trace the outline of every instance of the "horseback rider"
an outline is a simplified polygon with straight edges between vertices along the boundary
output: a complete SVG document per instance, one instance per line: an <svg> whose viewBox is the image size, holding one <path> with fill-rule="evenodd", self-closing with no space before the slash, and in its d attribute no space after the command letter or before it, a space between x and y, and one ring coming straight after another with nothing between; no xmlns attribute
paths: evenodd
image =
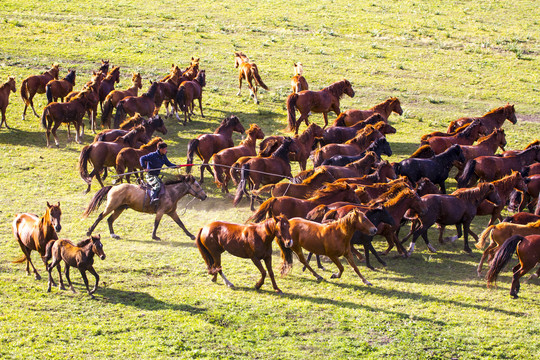
<svg viewBox="0 0 540 360"><path fill-rule="evenodd" d="M162 187L163 183L160 177L159 177L162 165L166 165L169 167L180 167L180 165L176 165L170 162L166 155L167 153L167 144L163 142L158 144L157 150L141 157L140 162L141 167L144 169L145 173L146 182L151 186L152 190L151 194L150 205L154 205L157 206L159 202L159 194Z"/></svg>

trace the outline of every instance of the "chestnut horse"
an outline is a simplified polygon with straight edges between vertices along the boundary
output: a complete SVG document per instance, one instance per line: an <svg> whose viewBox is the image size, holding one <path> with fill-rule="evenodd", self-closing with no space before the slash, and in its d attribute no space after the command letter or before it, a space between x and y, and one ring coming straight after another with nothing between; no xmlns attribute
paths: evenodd
<svg viewBox="0 0 540 360"><path fill-rule="evenodd" d="M324 160L321 164L322 165L345 166L350 163L354 161L358 160L365 156L366 152L372 151L377 155L377 159L380 160L382 155L392 156L393 153L391 149L390 145L385 137L381 137L369 145L364 152L356 156L336 155L328 159Z"/></svg>
<svg viewBox="0 0 540 360"><path fill-rule="evenodd" d="M195 79L191 81L185 81L181 83L176 94L175 100L180 109L184 114L184 120L183 125L186 125L188 118L191 123L191 114L193 114L194 100L197 99L201 113L201 117L204 118L202 107L202 94L203 88L206 84L205 70L200 70L197 75ZM175 107L176 110L176 104Z"/></svg>
<svg viewBox="0 0 540 360"><path fill-rule="evenodd" d="M486 129L483 125L480 120L477 119L471 123L465 129L453 136L438 136L430 137L425 143L429 144L433 150L435 154L439 154L443 152L451 146L455 144L462 145L471 145L482 136L485 135Z"/></svg>
<svg viewBox="0 0 540 360"><path fill-rule="evenodd" d="M47 245L45 258L46 262L52 258L51 263L47 267L49 278L48 287L47 291L50 292L53 283L52 274L52 269L58 267L60 289L65 290L60 270L60 262L63 260L65 264L65 275L71 290L75 293L74 287L71 282L69 272L71 266L79 269L89 295L94 299L93 295L97 289L99 281L99 276L93 267L93 258L95 253L102 261L106 256L103 250L103 246L100 240L100 234L89 238L80 242L75 245L69 240L63 239L50 241ZM95 277L95 284L92 290L90 290L88 280L85 272L88 271Z"/></svg>
<svg viewBox="0 0 540 360"><path fill-rule="evenodd" d="M68 74L64 79L60 80L52 80L47 83L45 88L47 97L48 103L56 102L59 97L63 103L65 97L72 91L75 84L76 74L76 70L70 70Z"/></svg>
<svg viewBox="0 0 540 360"><path fill-rule="evenodd" d="M112 214L107 220L111 237L117 239L121 238L114 233L113 224L123 211L130 208L138 212L142 212L152 214L156 214L154 222L154 226L151 239L160 240L156 233L162 217L166 214L174 220L180 227L188 237L195 241L195 237L187 230L176 212L178 201L187 194L189 194L201 200L205 200L207 196L202 188L192 175L185 176L179 175L176 180L164 183L164 188L163 192L160 196L160 201L157 207L150 205L150 197L146 190L136 185L130 184L122 184L115 186L110 186L104 187L96 193L83 213L83 219L99 207L103 200L107 200L106 207L86 233L89 237L101 220L109 214Z"/></svg>
<svg viewBox="0 0 540 360"><path fill-rule="evenodd" d="M51 68L47 71L40 75L36 75L28 77L22 81L20 91L22 100L26 104L23 111L22 120L25 120L25 116L28 105L30 105L35 115L35 116L39 118L39 116L35 110L33 103L33 98L36 93L42 94L45 93L45 87L48 82L55 79L58 79L59 71L59 64L53 64Z"/></svg>
<svg viewBox="0 0 540 360"><path fill-rule="evenodd" d="M298 93L294 93L289 95L286 102L288 115L288 124L287 131L294 131L297 135L302 121L309 125L308 118L311 112L322 113L325 121L324 129L328 124L328 112L333 111L338 115L340 112L340 100L344 93L354 98L354 91L349 81L345 79L336 82L325 88L319 91L315 91L305 90ZM300 117L296 121L296 110L300 111Z"/></svg>
<svg viewBox="0 0 540 360"><path fill-rule="evenodd" d="M148 119L145 119L137 113L131 118L126 120L121 126L122 129L113 129L105 130L96 135L93 142L100 141L114 141L119 137L127 134L132 129L138 125L140 125L145 129L144 134L141 138L141 141L146 142L150 141L155 131L162 133L163 135L167 134L167 129L165 126L164 120L158 115ZM126 122L132 121L129 126Z"/></svg>
<svg viewBox="0 0 540 360"><path fill-rule="evenodd" d="M10 127L7 125L6 112L7 107L9 103L9 98L10 92L16 93L16 85L14 76L9 76L7 82L0 86L0 110L2 118L0 122L0 129L4 123L7 129Z"/></svg>
<svg viewBox="0 0 540 360"><path fill-rule="evenodd" d="M282 247L283 257L283 267L286 269L292 267L292 252L296 253L300 262L316 277L317 281L324 279L319 275L310 267L305 258L302 249L303 248L310 252L320 255L325 255L329 257L338 268L338 273L332 274L331 278L340 278L343 272L344 268L338 258L344 256L349 264L366 285L372 284L364 278L358 269L354 261L351 250L351 239L356 230L369 235L375 235L377 229L361 211L354 209L347 215L336 221L326 224L322 224L301 218L297 217L290 219L290 231L293 241L293 245L288 249Z"/></svg>
<svg viewBox="0 0 540 360"><path fill-rule="evenodd" d="M195 242L207 266L208 272L212 276L212 281L216 282L218 273L220 274L227 286L232 288L235 286L224 276L221 265L221 254L226 251L237 257L251 259L261 273L261 277L254 287L258 290L263 284L266 276L266 272L261 262L264 261L274 289L278 293L282 293L276 283L272 267L272 242L276 237L276 242L281 246L288 248L292 246L292 241L289 229L290 225L286 217L280 216L271 218L262 223L245 225L219 221L214 221L200 229Z"/></svg>
<svg viewBox="0 0 540 360"><path fill-rule="evenodd" d="M212 156L222 150L228 148L233 147L234 143L232 137L233 132L244 134L245 130L237 116L231 115L223 120L218 128L214 132L213 134L207 134L199 135L196 139L192 139L188 144L186 164L192 164L195 152L203 162L200 168L200 183L204 182L203 174L205 169L209 171L213 177L215 176L211 168L208 164ZM191 171L191 166L187 166L186 171L189 175Z"/></svg>
<svg viewBox="0 0 540 360"><path fill-rule="evenodd" d="M147 92L142 94L141 96L129 96L119 101L116 110L114 121L114 128L118 128L120 124L125 118L126 114L133 116L136 112L143 116L149 117L153 116L156 108L154 97L159 83L153 82Z"/></svg>
<svg viewBox="0 0 540 360"><path fill-rule="evenodd" d="M240 157L247 156L256 156L256 143L257 139L263 139L265 135L260 127L256 124L251 124L250 128L246 132L247 138L241 142L238 146L224 149L213 155L211 161L214 168L214 179L216 184L224 193L228 193L228 184L230 180L230 173L229 169Z"/></svg>
<svg viewBox="0 0 540 360"><path fill-rule="evenodd" d="M521 151L526 150L536 145L540 145L540 140L536 139L528 144L523 150L514 150L502 151L504 152L500 155L504 157L508 156L512 156L516 155L521 152ZM532 176L532 173L531 174Z"/></svg>
<svg viewBox="0 0 540 360"><path fill-rule="evenodd" d="M259 74L257 65L249 60L249 59L244 53L240 52L234 52L235 60L235 68L239 68L239 90L237 96L241 96L241 92L242 80L245 79L248 84L250 91L250 96L254 97L254 101L257 105L259 102L257 96L258 85L259 86L266 90L270 90L269 89L262 80Z"/></svg>
<svg viewBox="0 0 540 360"><path fill-rule="evenodd" d="M157 150L157 145L164 140L160 137L156 137L146 144L141 146L139 150L131 147L122 148L116 157L116 164L115 168L118 176L118 180L121 184L123 181L125 171L126 172L134 172L134 171L142 168L139 161L140 157L149 153ZM127 183L130 183L130 174L125 175ZM140 178L138 173L134 175L138 178Z"/></svg>
<svg viewBox="0 0 540 360"><path fill-rule="evenodd" d="M137 73L133 73L131 81L133 86L126 90L112 90L106 97L103 104L102 116L101 121L103 126L111 127L111 123L112 111L117 106L119 101L129 96L138 96L138 90L142 88L142 78L139 72L135 72Z"/></svg>
<svg viewBox="0 0 540 360"><path fill-rule="evenodd" d="M155 96L155 101L156 107L155 114L158 114L161 107L163 103L165 103L166 115L168 117L170 116L169 105L170 102L175 99L180 83L183 81L192 80L190 79L182 77L182 70L177 66L172 65L171 73L166 77L158 82L158 87ZM173 105L172 111L176 116L179 122L180 119Z"/></svg>
<svg viewBox="0 0 540 360"><path fill-rule="evenodd" d="M87 111L88 116L90 120L90 127L95 134L96 130L95 121L97 113L97 107L99 103L99 90L101 83L104 78L104 73L101 71L97 72L94 72L91 78L91 80L84 85L83 90L91 90L88 98L89 102L89 107ZM69 101L80 93L80 91L71 91L66 97L66 101ZM69 124L68 126L68 134L69 132Z"/></svg>
<svg viewBox="0 0 540 360"><path fill-rule="evenodd" d="M517 124L517 119L515 113L514 105L507 104L507 105L494 109L490 111L484 115L480 117L472 118L467 117L461 118L451 122L448 127L447 132L452 132L466 124L470 123L477 119L481 121L487 131L487 133L491 133L495 128L501 128L505 120L509 120L513 124Z"/></svg>
<svg viewBox="0 0 540 360"><path fill-rule="evenodd" d="M334 123L335 124L341 123L340 127L341 126L351 126L355 124L360 121L365 120L376 113L381 114L386 122L393 111L394 112L401 116L404 113L401 107L399 99L395 97L392 97L381 103L373 107L368 110L359 110L353 109L347 110L339 114Z"/></svg>
<svg viewBox="0 0 540 360"><path fill-rule="evenodd" d="M385 121L381 114L376 113L364 121L360 121L355 124L351 126L332 125L332 126L325 129L324 130L323 136L319 143L322 146L333 143L343 143L355 137L358 131L364 128L368 125L374 125L380 122ZM393 133L396 133L395 128Z"/></svg>
<svg viewBox="0 0 540 360"><path fill-rule="evenodd" d="M60 201L56 205L52 205L47 202L47 208L44 215L41 218L36 215L28 213L17 214L12 223L12 227L13 233L24 255L19 259L12 262L17 263L21 263L26 261L26 274L30 275L29 267L31 264L36 279L40 281L41 277L32 263L30 255L32 250L37 251L41 256L46 267L48 262L44 259L46 248L49 241L58 239L57 232L61 232L61 223L60 225L61 216Z"/></svg>
<svg viewBox="0 0 540 360"><path fill-rule="evenodd" d="M119 66L115 66L105 77L102 81L99 88L98 92L100 108L103 113L103 103L109 93L114 90L115 83L119 83L120 79L120 70Z"/></svg>
<svg viewBox="0 0 540 360"><path fill-rule="evenodd" d="M291 80L291 83L292 93L297 93L303 90L309 90L309 86L304 76L303 78L303 65L299 62L295 63L294 64L294 75Z"/></svg>
<svg viewBox="0 0 540 360"><path fill-rule="evenodd" d="M490 268L486 277L488 285L488 287L496 281L498 275L512 257L513 253L517 251L519 262L512 270L513 274L510 295L514 298L518 298L518 293L520 289L520 284L519 279L524 275L531 270L538 264L540 257L540 235L530 235L525 237L518 235L514 235L506 240L495 255ZM540 277L540 269L530 277Z"/></svg>

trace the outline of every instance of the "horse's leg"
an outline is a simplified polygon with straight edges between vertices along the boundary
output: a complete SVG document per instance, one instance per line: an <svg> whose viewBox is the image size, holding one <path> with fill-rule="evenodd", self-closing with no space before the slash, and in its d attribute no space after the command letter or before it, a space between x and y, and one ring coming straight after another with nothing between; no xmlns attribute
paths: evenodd
<svg viewBox="0 0 540 360"><path fill-rule="evenodd" d="M264 283L264 281L266 277L266 271L263 266L260 260L261 259L255 258L257 257L252 257L251 259L260 272L261 273L261 277L259 281L256 283L255 287L258 291ZM271 269L271 265L269 268L267 264L267 268L270 269Z"/></svg>
<svg viewBox="0 0 540 360"><path fill-rule="evenodd" d="M327 112L323 112L323 116L325 124L324 123L323 129L325 129L328 125L328 115L327 115L328 113ZM306 124L307 126L307 123Z"/></svg>
<svg viewBox="0 0 540 360"><path fill-rule="evenodd" d="M83 136L81 135L83 134L79 135L80 127L79 123L76 122L75 125L75 139L76 143L81 144L80 137L81 136Z"/></svg>
<svg viewBox="0 0 540 360"><path fill-rule="evenodd" d="M359 261L365 261L365 257L351 244L351 250L352 254L356 256Z"/></svg>
<svg viewBox="0 0 540 360"><path fill-rule="evenodd" d="M281 294L282 292L278 287L276 282L275 279L274 273L272 267L272 258L270 253L270 256L264 258L264 261L270 278L274 289L278 294Z"/></svg>
<svg viewBox="0 0 540 360"><path fill-rule="evenodd" d="M27 275L30 275L29 267L32 266L36 281L41 279L41 277L34 266L31 260L30 255L32 250L24 245L22 241L20 240L19 236L17 236L17 240L20 246L20 247L26 258L26 271Z"/></svg>
<svg viewBox="0 0 540 360"><path fill-rule="evenodd" d="M234 288L234 284L233 284L227 279L223 273L221 265L221 252L216 252L218 253L212 253L212 256L214 260L214 267L220 275L224 281L226 285L230 288ZM214 282L216 282L217 273L216 275L214 272L214 276L212 280Z"/></svg>
<svg viewBox="0 0 540 360"><path fill-rule="evenodd" d="M58 272L59 278L59 289L61 290L65 290L65 288L62 276L61 271L60 261L59 261L56 267ZM54 284L54 281L53 282Z"/></svg>
<svg viewBox="0 0 540 360"><path fill-rule="evenodd" d="M238 96L242 95L241 94L241 88L242 84L243 76L242 72L240 72L239 77L239 89L237 95Z"/></svg>
<svg viewBox="0 0 540 360"><path fill-rule="evenodd" d="M364 250L366 262L366 266L374 271L374 267L370 265L369 257L369 253L370 251L383 266L387 266L386 262L380 257L378 253L375 249L372 244L372 239L370 239L370 241L366 243L364 243Z"/></svg>
<svg viewBox="0 0 540 360"><path fill-rule="evenodd" d="M65 274L67 281L68 279L68 284L70 287L73 293L77 293L76 292L70 279L70 266L66 264L65 267Z"/></svg>
<svg viewBox="0 0 540 360"><path fill-rule="evenodd" d="M469 246L468 241L468 237L470 230L470 222L464 222L463 224L463 228L464 246L464 251L468 253L469 254L473 253L472 252L471 248Z"/></svg>
<svg viewBox="0 0 540 360"><path fill-rule="evenodd" d="M92 233L98 224L108 213L109 212L105 213L105 210L98 215L98 216L96 220L91 226L88 230L86 234L87 236L91 236Z"/></svg>
<svg viewBox="0 0 540 360"><path fill-rule="evenodd" d="M442 180L439 184L441 191L442 194L446 194L445 183L444 179L443 182Z"/></svg>
<svg viewBox="0 0 540 360"><path fill-rule="evenodd" d="M114 222L121 214L127 207L126 205L118 207L112 213L107 219L108 227L109 227L110 235L113 239L120 239L120 236L119 236L114 233L113 224Z"/></svg>
<svg viewBox="0 0 540 360"><path fill-rule="evenodd" d="M485 251L484 251L477 268L477 274L480 278L482 275L482 267L485 260L492 251L492 249L496 248L498 246L497 243L493 242L489 244Z"/></svg>
<svg viewBox="0 0 540 360"><path fill-rule="evenodd" d="M533 266L527 266L526 264L522 264L524 265L519 266L517 271L514 271L512 279L511 289L509 294L515 298L518 298L518 293L520 289L520 284L519 279L528 272L535 264L533 264Z"/></svg>
<svg viewBox="0 0 540 360"><path fill-rule="evenodd" d="M365 285L372 286L372 284L366 279L363 276L360 272L354 261L352 254L349 251L344 254L344 255L347 260L349 264L353 269L356 273L361 279ZM339 258L338 261L339 263Z"/></svg>
<svg viewBox="0 0 540 360"><path fill-rule="evenodd" d="M0 123L0 129L2 126L2 124L5 124L6 128L9 129L10 129L8 125L7 124L6 116L5 112L6 114L6 110L4 107L2 110L2 119Z"/></svg>
<svg viewBox="0 0 540 360"><path fill-rule="evenodd" d="M51 288L53 283L52 272L53 268L59 266L60 260L60 259L53 258L53 260L50 265L51 266L47 266L46 269L48 273L48 285L47 292L51 292ZM59 272L60 274L60 270L58 270Z"/></svg>
<svg viewBox="0 0 540 360"><path fill-rule="evenodd" d="M57 130L60 124L56 124L52 126L51 132L54 138L56 147L59 147L59 143L57 134L56 133Z"/></svg>
<svg viewBox="0 0 540 360"><path fill-rule="evenodd" d="M176 211L173 211L173 212L166 214L168 215L176 222L188 237L190 237L191 240L195 240L195 236L188 231L180 219ZM155 226L153 236L155 235L155 231L157 230L157 226L159 224L159 220L157 225L155 223ZM157 213L156 215L156 221L157 219Z"/></svg>
<svg viewBox="0 0 540 360"><path fill-rule="evenodd" d="M80 272L86 287L88 293L93 300L94 298L94 297L92 293L90 292L88 280L86 274L86 270L80 269L79 270Z"/></svg>
<svg viewBox="0 0 540 360"><path fill-rule="evenodd" d="M318 268L324 271L325 270L321 262L320 257L319 255L316 255L316 259ZM309 263L311 258L313 254L313 253L310 252L307 257L306 262ZM303 273L306 270L306 266L305 265L302 269Z"/></svg>
<svg viewBox="0 0 540 360"><path fill-rule="evenodd" d="M94 294L98 287L99 280L99 276L93 267L94 266L90 266L88 269L89 272L94 276L96 281L95 282L94 288L89 292L90 294Z"/></svg>
<svg viewBox="0 0 540 360"><path fill-rule="evenodd" d="M302 251L301 248L297 250L299 251L293 250L296 253L299 260L316 278L318 282L322 281L323 279L322 277L315 272L307 262L306 259L305 259Z"/></svg>
<svg viewBox="0 0 540 360"><path fill-rule="evenodd" d="M36 111L34 107L33 100L33 96L35 95L31 95L29 98L29 101L32 109L35 115L35 116L39 118L39 116Z"/></svg>
<svg viewBox="0 0 540 360"><path fill-rule="evenodd" d="M202 102L202 97L199 97L198 100L201 113L201 117L204 118L205 116L203 115Z"/></svg>

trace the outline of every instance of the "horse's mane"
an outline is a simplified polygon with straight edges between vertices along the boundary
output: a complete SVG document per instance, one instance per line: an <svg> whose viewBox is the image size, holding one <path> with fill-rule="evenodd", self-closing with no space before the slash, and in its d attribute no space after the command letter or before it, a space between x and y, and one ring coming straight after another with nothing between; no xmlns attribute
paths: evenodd
<svg viewBox="0 0 540 360"><path fill-rule="evenodd" d="M527 148L521 151L515 155L513 156L518 156L522 155L527 154L530 152L536 151L540 150L540 145L534 145L532 146Z"/></svg>
<svg viewBox="0 0 540 360"><path fill-rule="evenodd" d="M169 185L176 184L184 182L194 183L195 179L193 176L194 175L178 175L173 179L164 181L164 185Z"/></svg>
<svg viewBox="0 0 540 360"><path fill-rule="evenodd" d="M530 223L529 222L526 226L530 228L540 228L540 220L537 220L537 221Z"/></svg>
<svg viewBox="0 0 540 360"><path fill-rule="evenodd" d="M508 188L512 187L513 188L515 184L514 183L515 178L522 175L519 171L512 170L511 174L507 175L500 179L496 180L492 182L496 187L501 187L505 190L511 190Z"/></svg>
<svg viewBox="0 0 540 360"><path fill-rule="evenodd" d="M226 118L223 120L222 121L219 126L214 132L214 134L218 134L220 132L224 129L234 125L236 122L240 122L239 121L238 117L234 115L230 115L230 116Z"/></svg>
<svg viewBox="0 0 540 360"><path fill-rule="evenodd" d="M242 58L244 60L250 61L248 57L242 52L238 51L234 53L235 55L236 56Z"/></svg>
<svg viewBox="0 0 540 360"><path fill-rule="evenodd" d="M330 85L322 90L326 90L331 93L335 96L340 99L344 94L344 88L348 86L350 87L351 85L349 81L345 79L344 79Z"/></svg>
<svg viewBox="0 0 540 360"><path fill-rule="evenodd" d="M385 127L386 128L391 131L392 129L395 132L396 129L386 122L384 121L379 121L374 124L373 123L374 128L382 133L382 131Z"/></svg>
<svg viewBox="0 0 540 360"><path fill-rule="evenodd" d="M413 198L417 195L407 186L401 183L397 183L391 187L388 191L383 194L378 198L373 200L366 205L370 206L381 202L383 206L388 208L395 205L408 198Z"/></svg>
<svg viewBox="0 0 540 360"><path fill-rule="evenodd" d="M147 144L142 145L140 148L140 150L147 149L164 140L160 137L154 137L154 138L150 140Z"/></svg>
<svg viewBox="0 0 540 360"><path fill-rule="evenodd" d="M473 130L477 127L482 125L481 121L479 119L475 119L473 122L466 125L461 128L465 128L464 129L458 132L456 129L457 137L462 138L466 138L470 137ZM458 130L461 129L460 127Z"/></svg>
<svg viewBox="0 0 540 360"><path fill-rule="evenodd" d="M366 151L364 156L361 158L350 163L344 166L347 168L353 168L364 167L371 162L370 168L373 165L377 159L378 158L376 153L372 151Z"/></svg>
<svg viewBox="0 0 540 360"><path fill-rule="evenodd" d="M87 238L87 239L81 241L76 244L75 246L81 248L87 246L92 240L91 238Z"/></svg>
<svg viewBox="0 0 540 360"><path fill-rule="evenodd" d="M503 129L494 129L494 131L487 135L481 137L477 140L477 144L475 145L479 145L485 142L490 140L497 135L498 131Z"/></svg>
<svg viewBox="0 0 540 360"><path fill-rule="evenodd" d="M145 131L144 127L143 127L140 125L137 126L130 130L125 135L121 136L122 140L132 145L133 147L133 139L140 133Z"/></svg>
<svg viewBox="0 0 540 360"><path fill-rule="evenodd" d="M2 89L7 86L9 86L10 81L16 79L12 76L9 76L8 81L0 85L0 89Z"/></svg>
<svg viewBox="0 0 540 360"><path fill-rule="evenodd" d="M451 195L455 196L463 200L469 201L476 200L479 196L480 195L484 194L488 191L487 187L493 186L493 184L485 182L481 182L483 183L479 183L476 187L472 188L463 188L455 190Z"/></svg>
<svg viewBox="0 0 540 360"><path fill-rule="evenodd" d="M290 146L292 145L293 141L290 137L286 137L283 142L277 149L277 150L273 152L270 156L270 157L275 158L280 158L284 160L288 163L289 159L288 155Z"/></svg>
<svg viewBox="0 0 540 360"><path fill-rule="evenodd" d="M386 108L387 106L395 101L397 101L399 104L399 101L397 97L392 97L388 99L381 103L376 105L369 109L370 110L374 111L382 108Z"/></svg>
<svg viewBox="0 0 540 360"><path fill-rule="evenodd" d="M368 125L362 129L358 130L358 131L353 139L347 141L345 144L349 144L357 142L362 139L372 134L372 133L377 130L373 127L374 126L370 124Z"/></svg>
<svg viewBox="0 0 540 360"><path fill-rule="evenodd" d="M339 182L335 183L326 183L324 188L316 190L309 199L312 200L319 200L327 198L333 196L337 193L350 189L350 186L346 183L342 182Z"/></svg>
<svg viewBox="0 0 540 360"><path fill-rule="evenodd" d="M490 111L483 115L483 117L497 113L506 111L507 108L512 107L512 105L508 104L505 105L491 110Z"/></svg>
<svg viewBox="0 0 540 360"><path fill-rule="evenodd" d="M250 124L250 128L247 130L246 131L246 135L247 135L246 139L241 142L241 144L243 144L250 139L251 135L254 134L260 130L262 129L258 126L259 125L252 123L254 124Z"/></svg>
<svg viewBox="0 0 540 360"><path fill-rule="evenodd" d="M145 121L139 113L134 113L136 114L132 117L125 120L120 124L119 128L121 128L127 126L131 124L140 124L140 123Z"/></svg>
<svg viewBox="0 0 540 360"><path fill-rule="evenodd" d="M199 70L196 77L194 80L202 87L203 87L206 85L205 76L205 70Z"/></svg>
<svg viewBox="0 0 540 360"><path fill-rule="evenodd" d="M152 98L154 98L155 93L157 90L159 82L153 82L147 92L146 92L141 96Z"/></svg>
<svg viewBox="0 0 540 360"><path fill-rule="evenodd" d="M64 78L63 80L67 81L71 83L73 83L75 78L76 74L75 70L71 70Z"/></svg>
<svg viewBox="0 0 540 360"><path fill-rule="evenodd" d="M322 168L318 168L320 169L317 169L308 177L302 181L302 184L308 185L315 181L316 180L321 176L326 173L326 170Z"/></svg>
<svg viewBox="0 0 540 360"><path fill-rule="evenodd" d="M526 146L524 150L526 150L534 146L536 146L540 145L540 140L537 139L533 141Z"/></svg>
<svg viewBox="0 0 540 360"><path fill-rule="evenodd" d="M462 151L460 146L456 144L453 145L443 152L439 154L434 156L433 158L442 159L447 160L445 159L450 158L455 155L453 154Z"/></svg>
<svg viewBox="0 0 540 360"><path fill-rule="evenodd" d="M316 128L320 126L313 122L312 122L301 135L297 136L297 137L303 145L304 143L308 137L313 135L313 134L316 130Z"/></svg>
<svg viewBox="0 0 540 360"><path fill-rule="evenodd" d="M109 72L105 78L105 79L110 80L111 80L114 75L116 74L114 73L119 73L119 66L116 66L110 71Z"/></svg>

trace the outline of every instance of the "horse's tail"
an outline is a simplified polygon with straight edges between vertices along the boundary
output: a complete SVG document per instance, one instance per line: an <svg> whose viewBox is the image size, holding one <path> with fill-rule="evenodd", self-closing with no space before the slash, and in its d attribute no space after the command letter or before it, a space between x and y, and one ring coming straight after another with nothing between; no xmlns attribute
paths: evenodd
<svg viewBox="0 0 540 360"><path fill-rule="evenodd" d="M257 66L253 66L253 75L257 84L266 90L269 90L269 88L265 85L260 76L258 70Z"/></svg>
<svg viewBox="0 0 540 360"><path fill-rule="evenodd" d="M249 221L256 222L256 223L264 221L267 218L273 215L273 210L272 210L277 199L276 197L272 197L261 204L258 209L248 220Z"/></svg>
<svg viewBox="0 0 540 360"><path fill-rule="evenodd" d="M287 114L288 125L286 129L286 131L291 131L289 132L295 131L296 121L296 102L298 98L298 94L297 93L293 93L287 97L287 99L286 103L288 115Z"/></svg>
<svg viewBox="0 0 540 360"><path fill-rule="evenodd" d="M200 253L204 260L207 266L208 272L209 274L214 275L219 272L220 269L214 267L215 263L215 260L212 255L209 251L204 245L200 239L203 228L201 228L198 233L196 237L195 243L198 248Z"/></svg>
<svg viewBox="0 0 540 360"><path fill-rule="evenodd" d="M88 161L92 149L92 145L86 145L81 151L79 159L78 166L80 176L83 180L85 183L90 184L91 180L90 176L88 172Z"/></svg>
<svg viewBox="0 0 540 360"><path fill-rule="evenodd" d="M114 128L118 128L120 123L124 120L126 113L126 112L123 106L123 101L121 101L117 104L115 117L114 120Z"/></svg>
<svg viewBox="0 0 540 360"><path fill-rule="evenodd" d="M199 139L193 139L188 143L187 150L187 156L186 163L187 165L191 165L193 164L194 154L197 150L199 146ZM192 166L186 166L186 171L188 174L191 173Z"/></svg>
<svg viewBox="0 0 540 360"><path fill-rule="evenodd" d="M112 100L109 98L108 100L107 98L103 104L102 116L101 121L103 126L107 126L106 125L110 128L111 124L110 123L112 112L113 107ZM115 119L115 123L116 125L116 121Z"/></svg>
<svg viewBox="0 0 540 360"><path fill-rule="evenodd" d="M496 225L492 225L488 227L479 235L479 237L478 242L475 244L476 248L481 250L484 246L488 237L491 237L491 234L495 226Z"/></svg>
<svg viewBox="0 0 540 360"><path fill-rule="evenodd" d="M277 185L275 184L269 184L255 190L252 190L252 194L256 196L259 196L260 194L267 193L271 193L275 187Z"/></svg>
<svg viewBox="0 0 540 360"><path fill-rule="evenodd" d="M41 117L41 123L43 128L46 129L47 129L47 118L50 114L49 113L49 108L50 107L46 106L43 111L43 113Z"/></svg>
<svg viewBox="0 0 540 360"><path fill-rule="evenodd" d="M49 103L53 102L53 96L51 86L50 84L47 84L45 89L46 95L48 102Z"/></svg>
<svg viewBox="0 0 540 360"><path fill-rule="evenodd" d="M175 100L178 107L182 112L187 112L186 101L185 87L184 86L180 86L176 94Z"/></svg>
<svg viewBox="0 0 540 360"><path fill-rule="evenodd" d="M27 105L29 104L29 94L27 85L28 81L26 78L22 83L21 86L20 91L21 97L26 106Z"/></svg>
<svg viewBox="0 0 540 360"><path fill-rule="evenodd" d="M240 202L245 191L245 187L246 187L249 169L249 164L243 164L240 171L241 175L240 180L238 184L236 194L232 205L237 206L239 202Z"/></svg>
<svg viewBox="0 0 540 360"><path fill-rule="evenodd" d="M43 258L47 263L51 258L52 256L52 248L56 240L50 240L46 245L46 249L45 254Z"/></svg>
<svg viewBox="0 0 540 360"><path fill-rule="evenodd" d="M457 184L459 188L466 187L475 171L476 164L477 164L476 160L473 159L468 161L467 162L463 170L462 176L458 178Z"/></svg>
<svg viewBox="0 0 540 360"><path fill-rule="evenodd" d="M89 204L85 210L82 215L82 218L87 218L89 214L98 209L102 202L106 199L107 195L112 188L112 186L106 186L102 188L94 195Z"/></svg>
<svg viewBox="0 0 540 360"><path fill-rule="evenodd" d="M486 278L488 286L496 281L497 277L500 272L506 265L509 261L516 250L518 244L525 238L519 235L514 235L505 241L501 246L494 256L490 268L487 273Z"/></svg>
<svg viewBox="0 0 540 360"><path fill-rule="evenodd" d="M276 242L280 248L282 261L280 265L280 276L284 276L288 274L292 268L293 264L293 251L289 248L286 247L282 239L281 239L277 237L275 238Z"/></svg>

